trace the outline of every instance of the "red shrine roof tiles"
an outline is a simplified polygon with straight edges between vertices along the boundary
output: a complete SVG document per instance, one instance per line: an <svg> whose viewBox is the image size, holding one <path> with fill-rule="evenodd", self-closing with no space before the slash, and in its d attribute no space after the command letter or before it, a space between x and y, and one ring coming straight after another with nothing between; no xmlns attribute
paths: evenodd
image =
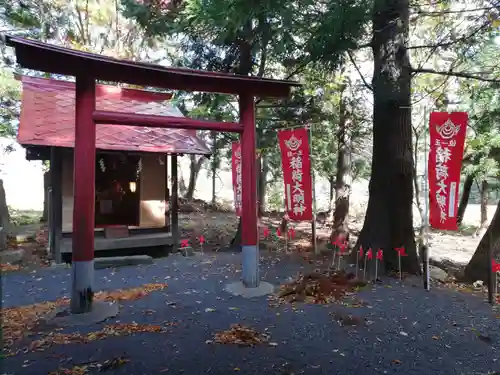
<svg viewBox="0 0 500 375"><path fill-rule="evenodd" d="M74 147L75 135L75 83L59 80L22 76L23 89L20 120L18 136L18 142L23 145L53 146L60 147ZM209 154L210 151L206 145L196 134L194 130L158 128L118 125L97 125L96 136L96 149L142 152L200 154ZM96 89L96 110L115 111L142 114L183 117L182 113L170 103L171 94L152 92L97 84Z"/></svg>

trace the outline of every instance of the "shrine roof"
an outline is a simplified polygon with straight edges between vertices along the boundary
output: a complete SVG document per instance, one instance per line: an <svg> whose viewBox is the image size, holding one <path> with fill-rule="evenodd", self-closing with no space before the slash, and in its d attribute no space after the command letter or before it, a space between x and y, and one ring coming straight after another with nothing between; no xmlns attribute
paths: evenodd
<svg viewBox="0 0 500 375"><path fill-rule="evenodd" d="M98 80L178 90L212 92L230 94L239 94L244 93L262 97L286 97L290 95L291 87L300 86L299 82L267 79L226 73L211 72L191 69L168 67L147 63L123 60L62 47L29 39L5 35L7 45L15 48L17 63L24 68L45 72L70 76L85 75L91 75Z"/></svg>
<svg viewBox="0 0 500 375"><path fill-rule="evenodd" d="M75 140L75 83L67 81L34 77L21 76L23 88L20 121L17 140L22 145L52 146L73 148ZM137 126L115 125L98 124L96 130L96 148L104 150L165 153L210 154L209 148L196 134L195 130L141 127ZM96 109L101 110L126 112L130 113L184 117L180 110L170 102L171 94L138 90L98 84L96 88Z"/></svg>

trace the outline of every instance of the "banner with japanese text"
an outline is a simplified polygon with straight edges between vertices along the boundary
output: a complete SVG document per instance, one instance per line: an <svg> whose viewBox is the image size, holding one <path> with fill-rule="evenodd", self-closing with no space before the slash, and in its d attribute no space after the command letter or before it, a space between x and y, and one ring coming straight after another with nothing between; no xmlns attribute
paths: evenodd
<svg viewBox="0 0 500 375"><path fill-rule="evenodd" d="M241 146L240 142L232 142L232 178L234 197L234 205L237 217L241 217L242 201L242 182L241 159Z"/></svg>
<svg viewBox="0 0 500 375"><path fill-rule="evenodd" d="M278 136L281 153L285 191L286 210L290 219L296 221L309 221L313 219L312 200L312 179L308 132L307 128L297 128L299 129L283 130L279 131Z"/></svg>
<svg viewBox="0 0 500 375"><path fill-rule="evenodd" d="M431 112L429 121L430 147L428 163L429 195L429 222L431 227L440 230L457 230L457 213L461 170L468 119L468 114L464 112Z"/></svg>

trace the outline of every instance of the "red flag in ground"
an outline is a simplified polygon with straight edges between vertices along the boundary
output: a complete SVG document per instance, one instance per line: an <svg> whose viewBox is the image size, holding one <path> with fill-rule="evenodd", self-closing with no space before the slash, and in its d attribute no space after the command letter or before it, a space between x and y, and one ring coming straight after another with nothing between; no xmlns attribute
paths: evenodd
<svg viewBox="0 0 500 375"><path fill-rule="evenodd" d="M181 242L181 248L184 248L189 247L189 239L182 239Z"/></svg>
<svg viewBox="0 0 500 375"><path fill-rule="evenodd" d="M199 238L199 242L202 246L205 242L205 239L203 235L200 235Z"/></svg>
<svg viewBox="0 0 500 375"><path fill-rule="evenodd" d="M310 160L309 143L308 132L306 128L300 128L296 129L279 131L278 135L281 152L283 172L283 176L285 188L286 212L291 220L300 221L311 221L313 216L312 209L312 180Z"/></svg>
<svg viewBox="0 0 500 375"><path fill-rule="evenodd" d="M496 263L495 259L492 259L492 271L493 273L500 272L500 263Z"/></svg>
<svg viewBox="0 0 500 375"><path fill-rule="evenodd" d="M264 237L265 238L267 239L270 233L269 229L266 225L263 229L263 233Z"/></svg>
<svg viewBox="0 0 500 375"><path fill-rule="evenodd" d="M341 243L340 242L339 248L340 252L342 255L346 252L348 244L348 243L349 242L345 241Z"/></svg>
<svg viewBox="0 0 500 375"><path fill-rule="evenodd" d="M408 254L406 252L404 247L401 247L393 249L397 252L398 252L399 257L400 256L408 256Z"/></svg>
<svg viewBox="0 0 500 375"><path fill-rule="evenodd" d="M366 253L366 256L368 260L374 259L373 258L373 253L371 248L370 247Z"/></svg>
<svg viewBox="0 0 500 375"><path fill-rule="evenodd" d="M240 142L232 142L232 179L234 195L234 205L237 216L241 216L242 202L242 184L241 161L241 146Z"/></svg>
<svg viewBox="0 0 500 375"><path fill-rule="evenodd" d="M382 249L378 249L376 256L376 259L379 260L383 260L383 251Z"/></svg>
<svg viewBox="0 0 500 375"><path fill-rule="evenodd" d="M431 227L442 230L457 230L457 215L460 179L460 175L464 150L464 145L468 121L468 114L465 112L432 112L430 116L430 122L429 126L430 136L430 149L428 161L429 196L429 219Z"/></svg>
<svg viewBox="0 0 500 375"><path fill-rule="evenodd" d="M364 254L364 252L362 246L360 246L359 251L359 258L363 258Z"/></svg>

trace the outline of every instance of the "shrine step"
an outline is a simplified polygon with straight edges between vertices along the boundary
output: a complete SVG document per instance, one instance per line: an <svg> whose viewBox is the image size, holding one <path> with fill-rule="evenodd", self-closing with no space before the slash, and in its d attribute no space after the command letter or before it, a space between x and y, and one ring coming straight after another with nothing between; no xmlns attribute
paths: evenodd
<svg viewBox="0 0 500 375"><path fill-rule="evenodd" d="M94 263L94 268L97 269L110 268L117 267L132 266L144 264L153 264L153 259L151 256L143 255L136 255L132 256L110 257L95 258Z"/></svg>

